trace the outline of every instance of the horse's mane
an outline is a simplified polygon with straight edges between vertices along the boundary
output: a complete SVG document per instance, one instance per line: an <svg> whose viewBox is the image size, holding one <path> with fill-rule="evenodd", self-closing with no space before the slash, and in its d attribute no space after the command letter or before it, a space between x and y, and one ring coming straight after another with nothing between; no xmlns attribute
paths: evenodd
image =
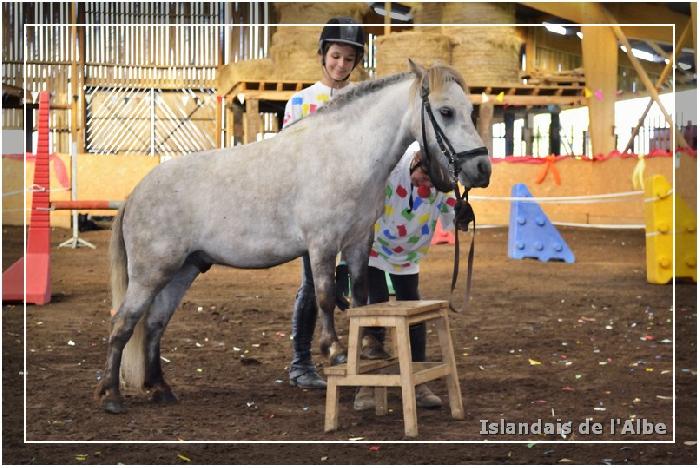
<svg viewBox="0 0 700 468"><path fill-rule="evenodd" d="M403 80L416 76L411 72L402 72L379 79L370 80L362 82L354 86L346 92L342 92L329 101L323 106L318 109L311 117L320 114L326 114L335 111L360 98ZM461 74L455 69L449 66L441 64L438 64L431 67L426 70L426 75L431 93L440 93L448 83L453 82L457 83L465 92L468 92L468 88ZM422 83L415 79L411 89L411 95L416 96L417 88Z"/></svg>
<svg viewBox="0 0 700 468"><path fill-rule="evenodd" d="M354 86L346 92L342 92L329 101L323 106L319 108L315 114L332 112L344 106L349 102L380 90L392 84L399 82L413 75L409 72L403 72L379 79L370 80L362 82Z"/></svg>

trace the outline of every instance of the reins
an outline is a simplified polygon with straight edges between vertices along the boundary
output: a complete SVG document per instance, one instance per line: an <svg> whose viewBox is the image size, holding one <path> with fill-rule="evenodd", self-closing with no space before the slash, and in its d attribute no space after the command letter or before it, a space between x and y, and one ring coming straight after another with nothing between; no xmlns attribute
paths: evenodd
<svg viewBox="0 0 700 468"><path fill-rule="evenodd" d="M475 215L468 201L468 189L461 194L458 183L458 176L462 165L457 164L459 159L464 159L489 153L485 147L481 147L468 151L456 153L449 140L437 122L431 108L428 97L429 93L428 87L421 84L421 97L422 101L421 124L424 158L426 167L430 167L430 154L428 150L425 123L425 113L429 117L439 147L453 169L453 180L456 199L463 202L465 206L470 212L467 228L469 224L473 222L473 234L467 258L467 274L463 309L459 310L455 308L453 298L459 274L459 256L460 252L458 230L455 218L455 239L454 264L449 303L449 308L454 312L462 312L467 310L471 289L476 229Z"/></svg>
<svg viewBox="0 0 700 468"><path fill-rule="evenodd" d="M455 195L458 201L463 198L466 208L471 211L470 221L466 224L473 223L473 231L469 251L467 257L467 274L463 306L463 310L457 310L454 306L453 298L459 273L459 255L460 251L459 242L459 232L455 222L455 238L454 263L449 302L449 309L455 312L462 312L467 310L471 289L472 280L473 262L475 246L476 226L475 216L471 207L468 202L468 193L467 189L463 194L459 195L459 187L455 181Z"/></svg>

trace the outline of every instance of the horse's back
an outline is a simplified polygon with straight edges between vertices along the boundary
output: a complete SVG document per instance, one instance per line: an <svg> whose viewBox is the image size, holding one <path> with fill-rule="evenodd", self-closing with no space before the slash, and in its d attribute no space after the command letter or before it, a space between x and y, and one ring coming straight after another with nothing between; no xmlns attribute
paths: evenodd
<svg viewBox="0 0 700 468"><path fill-rule="evenodd" d="M124 217L125 240L130 250L143 257L145 262L156 257L155 263L180 262L194 251L204 251L216 263L245 268L263 268L289 261L304 252L301 236L288 209L287 200L280 200L276 189L286 192L282 182L277 182L265 150L274 151L274 145L255 144L220 150L192 154L168 161L154 168L133 191L128 200Z"/></svg>

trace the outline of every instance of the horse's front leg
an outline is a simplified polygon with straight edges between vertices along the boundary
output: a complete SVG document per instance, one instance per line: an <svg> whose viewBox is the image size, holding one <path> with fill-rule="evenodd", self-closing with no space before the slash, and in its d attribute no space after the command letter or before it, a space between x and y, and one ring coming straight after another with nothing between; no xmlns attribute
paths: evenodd
<svg viewBox="0 0 700 468"><path fill-rule="evenodd" d="M360 307L368 304L368 273L369 253L373 240L373 236L371 233L366 240L360 243L350 246L343 251L343 258L347 263L351 278L352 288L352 307Z"/></svg>
<svg viewBox="0 0 700 468"><path fill-rule="evenodd" d="M334 316L334 312L336 304L335 285L335 260L336 256L334 252L314 252L310 249L309 253L310 257L317 302L318 306L322 313L322 330L320 342L321 351L324 356L328 356L332 365L340 364L346 362L347 358L347 354L345 349L340 342L336 332Z"/></svg>

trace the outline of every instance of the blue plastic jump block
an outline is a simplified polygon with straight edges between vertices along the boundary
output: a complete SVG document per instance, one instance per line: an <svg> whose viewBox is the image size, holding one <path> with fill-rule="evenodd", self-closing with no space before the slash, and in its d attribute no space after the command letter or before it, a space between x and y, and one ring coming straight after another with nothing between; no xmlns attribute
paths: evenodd
<svg viewBox="0 0 700 468"><path fill-rule="evenodd" d="M535 258L543 262L552 261L563 261L569 263L575 263L575 256L559 232L551 222L537 202L514 200L511 204L508 237L508 257L514 259ZM533 197L525 184L514 184L512 191L512 197Z"/></svg>

